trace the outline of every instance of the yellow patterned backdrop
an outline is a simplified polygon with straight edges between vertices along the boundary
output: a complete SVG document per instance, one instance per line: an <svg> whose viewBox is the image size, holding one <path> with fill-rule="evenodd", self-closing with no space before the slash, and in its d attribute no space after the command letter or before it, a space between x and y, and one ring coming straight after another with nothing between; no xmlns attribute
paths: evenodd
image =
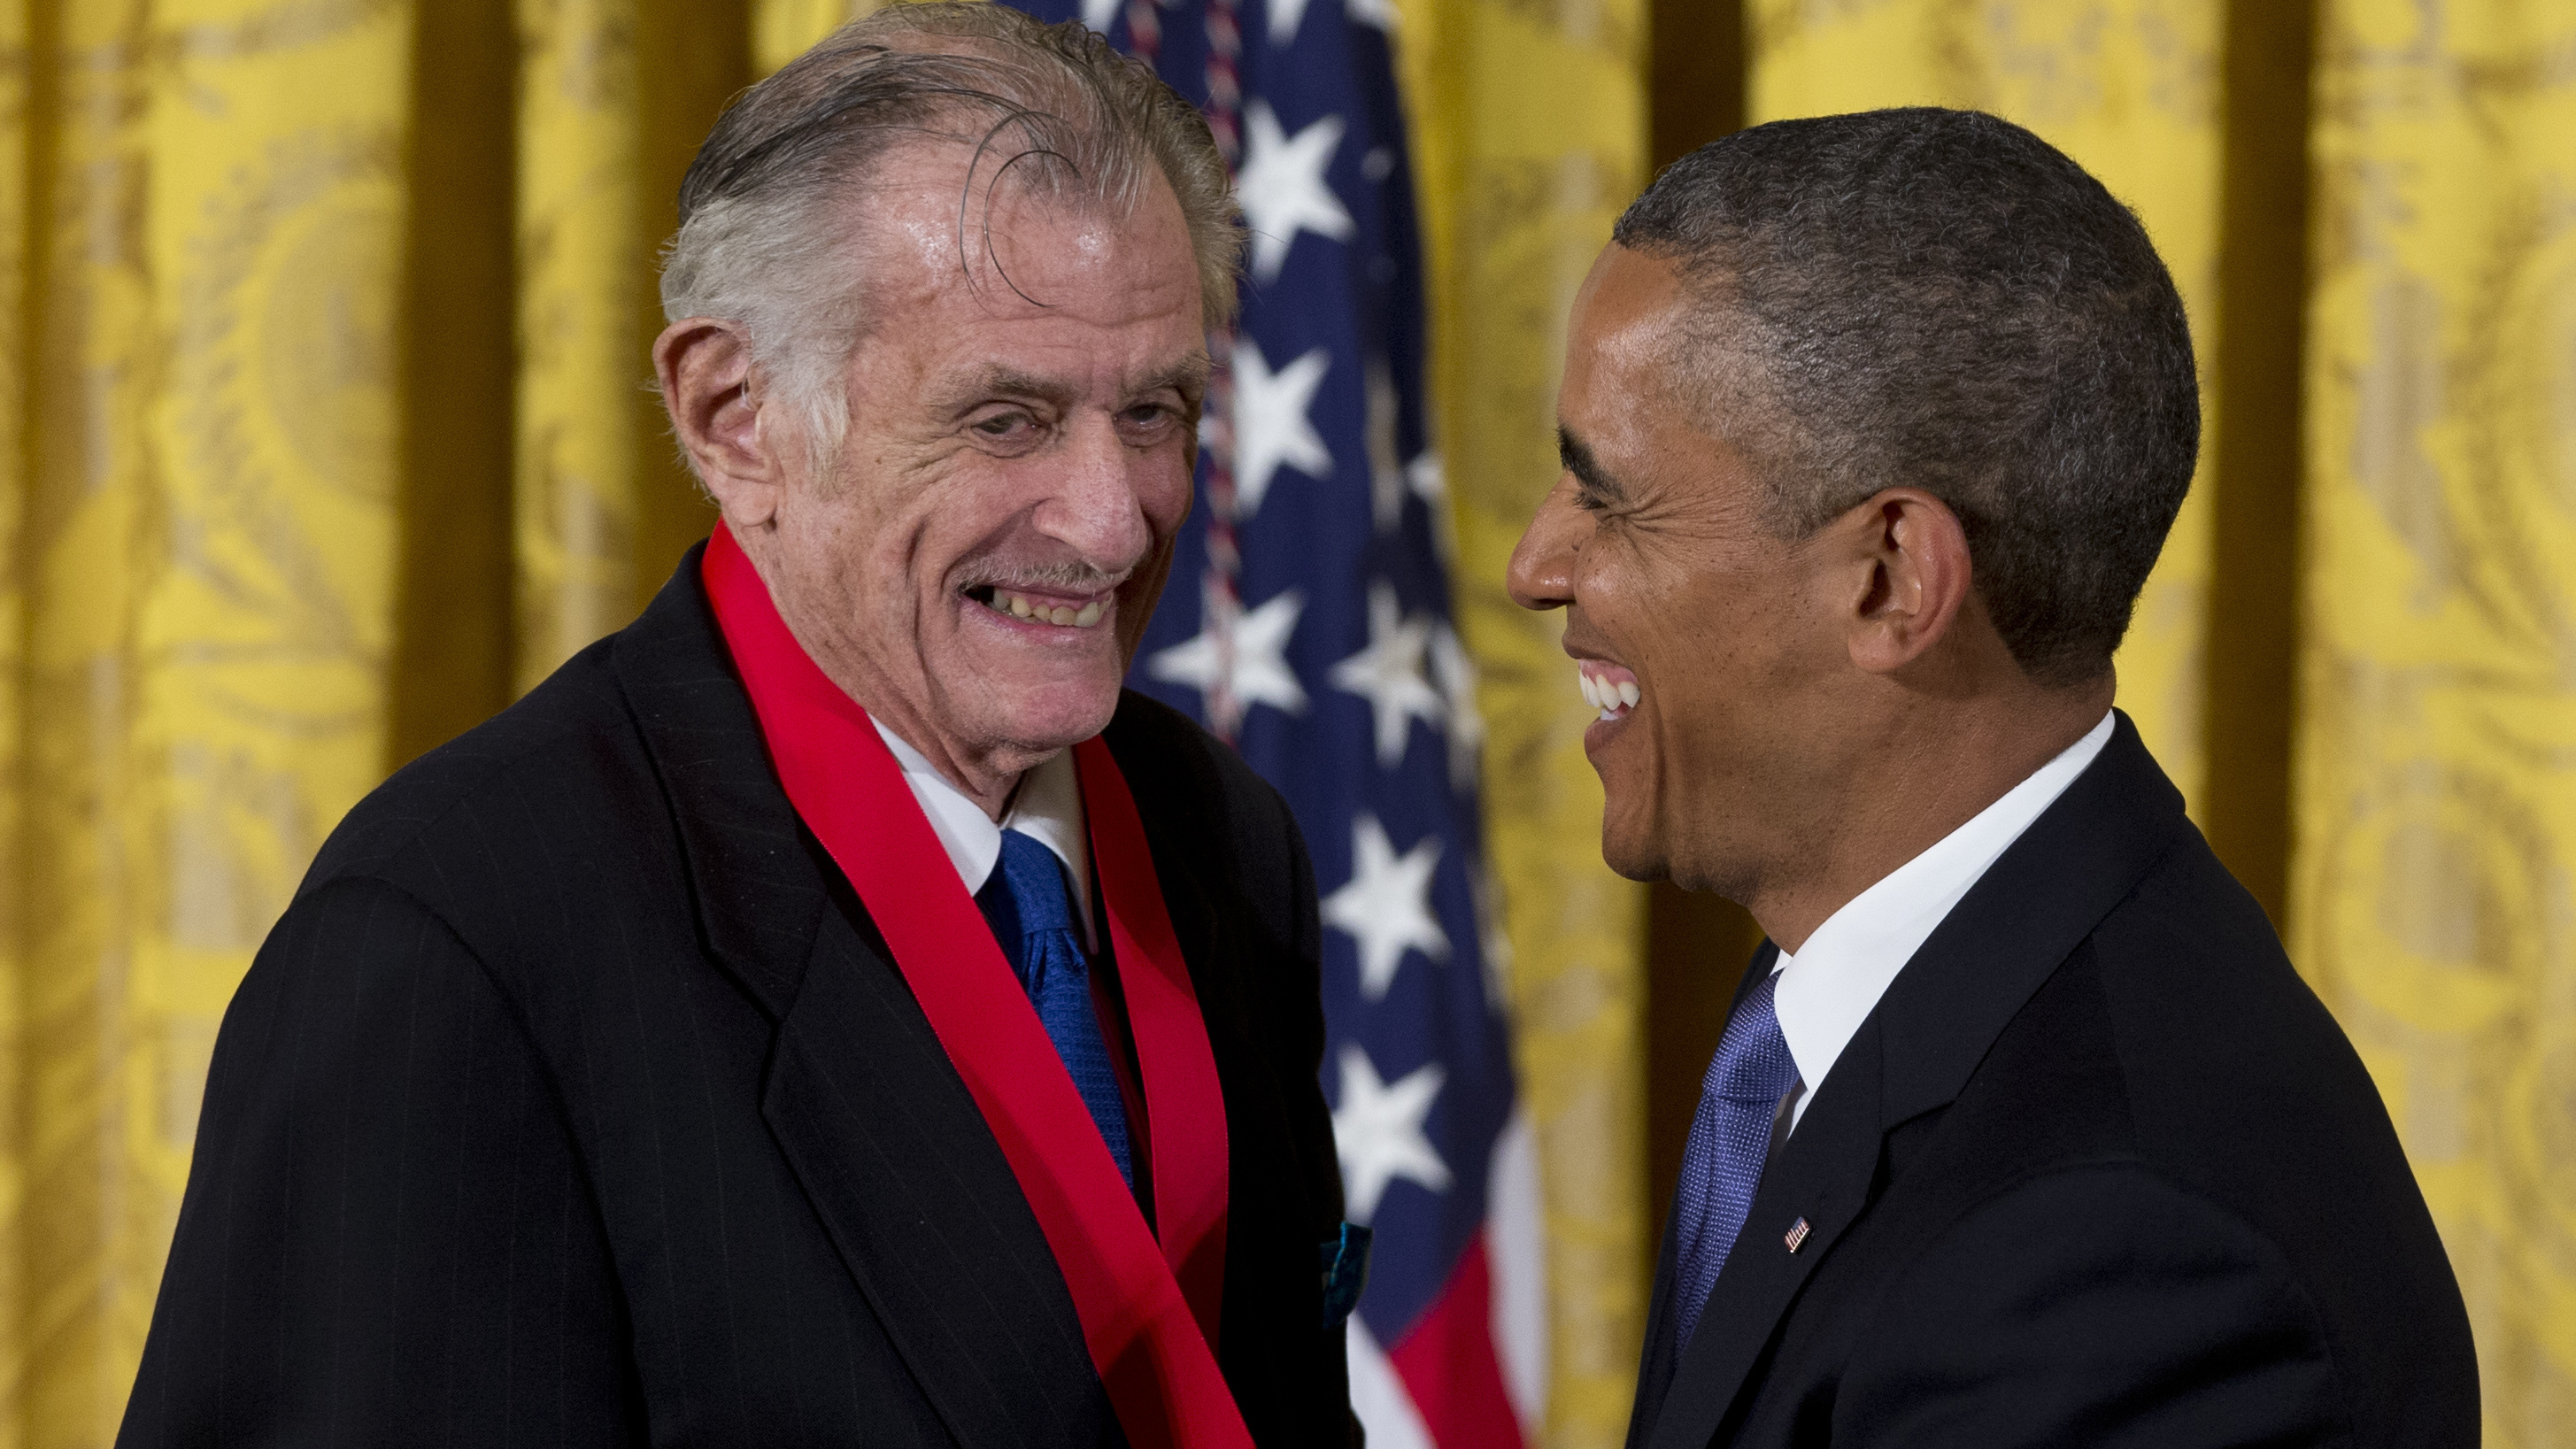
<svg viewBox="0 0 2576 1449"><path fill-rule="evenodd" d="M2576 777L2576 9L2492 0L2335 0L2325 6L2317 75L2315 277L2310 302L2306 620L2292 948L2354 1038L2391 1108L2458 1271L2479 1338L2488 1444L2504 1449L2576 1443Z"/></svg>
<svg viewBox="0 0 2576 1449"><path fill-rule="evenodd" d="M103 1446L121 1413L181 1186L205 1057L224 1001L324 831L381 774L626 617L703 525L643 391L651 273L680 168L724 96L849 13L849 0L0 0L0 311L17 329L0 356L0 1147L0 1445ZM2523 0L2320 0L2304 486L2306 532L2267 564L2304 574L2292 944L2379 1076L2477 1315L2492 1444L2576 1447L2576 624L2576 45L2576 15ZM1507 606L1501 560L1552 470L1549 410L1567 298L1645 168L1649 15L1724 0L1401 0L1399 35L1432 260L1440 430L1458 522L1459 616L1484 677L1492 847L1542 1166L1553 1278L1551 1446L1619 1441L1659 1205L1645 1201L1640 894L1597 865L1594 791L1553 625ZM2182 283L2207 350L2220 256L2226 18L2251 0L1743 0L1750 103L1756 118L1902 101L1987 104L2056 138L2141 209ZM2202 778L2209 644L2250 621L2211 618L2207 472L2121 658L2122 696L2187 789ZM2294 200L2256 225L2306 226Z"/></svg>
<svg viewBox="0 0 2576 1449"><path fill-rule="evenodd" d="M1635 0L1406 0L1398 39L1423 200L1434 332L1433 384L1457 530L1455 593L1461 630L1481 673L1489 847L1509 941L1517 1059L1537 1135L1548 1250L1551 1385L1546 1442L1560 1449L1607 1449L1622 1442L1646 1306L1641 1272L1661 1218L1644 1200L1643 891L1606 870L1597 853L1600 789L1581 747L1587 712L1560 647L1561 620L1517 609L1502 590L1505 563L1534 506L1555 478L1554 394L1568 306L1618 213L1645 181L1644 7Z"/></svg>
<svg viewBox="0 0 2576 1449"><path fill-rule="evenodd" d="M186 1172L199 1088L219 1012L281 904L335 818L382 773L394 520L396 339L410 26L392 5L84 2L12 11L12 257L23 264L13 454L9 714L13 811L10 1205L15 1238L5 1311L6 1433L34 1444L102 1444L119 1418Z"/></svg>

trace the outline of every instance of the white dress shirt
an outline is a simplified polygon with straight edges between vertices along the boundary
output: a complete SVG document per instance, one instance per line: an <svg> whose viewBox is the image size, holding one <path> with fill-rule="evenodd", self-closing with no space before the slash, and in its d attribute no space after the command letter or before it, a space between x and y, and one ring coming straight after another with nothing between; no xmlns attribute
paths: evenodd
<svg viewBox="0 0 2576 1449"><path fill-rule="evenodd" d="M2092 764L2112 734L2113 718L2108 712L2092 730L1961 826L1850 900L1818 926L1794 957L1783 950L1774 965L1776 1017L1799 1072L1788 1123L1792 1130L1847 1044L1907 962L1991 865Z"/></svg>
<svg viewBox="0 0 2576 1449"><path fill-rule="evenodd" d="M1087 950L1098 951L1090 892L1086 820L1072 751L1065 750L1025 773L1001 822L994 821L914 747L879 722L872 721L902 768L905 779L971 896L982 889L998 866L1003 829L1015 829L1043 843L1065 865Z"/></svg>

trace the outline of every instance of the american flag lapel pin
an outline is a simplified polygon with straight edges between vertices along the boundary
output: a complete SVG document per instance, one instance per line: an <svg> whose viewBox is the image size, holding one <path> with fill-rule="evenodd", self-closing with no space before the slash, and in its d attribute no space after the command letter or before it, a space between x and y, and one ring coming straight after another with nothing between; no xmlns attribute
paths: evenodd
<svg viewBox="0 0 2576 1449"><path fill-rule="evenodd" d="M1810 1235L1811 1230L1807 1219L1801 1216L1790 1227L1783 1238L1788 1251L1793 1255L1798 1252Z"/></svg>

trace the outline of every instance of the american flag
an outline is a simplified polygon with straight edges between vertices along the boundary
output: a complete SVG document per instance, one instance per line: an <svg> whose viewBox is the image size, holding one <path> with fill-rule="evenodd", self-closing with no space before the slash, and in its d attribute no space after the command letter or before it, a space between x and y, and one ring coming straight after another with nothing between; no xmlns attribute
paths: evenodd
<svg viewBox="0 0 2576 1449"><path fill-rule="evenodd" d="M1310 843L1327 927L1323 979L1329 1038L1323 1085L1332 1107L1350 1217L1375 1233L1369 1280L1349 1327L1354 1400L1376 1448L1506 1449L1535 1440L1546 1382L1535 1162L1514 1090L1499 938L1488 933L1476 786L1481 733L1471 666L1453 627L1445 557L1446 501L1425 392L1424 284L1406 137L1392 64L1392 0L1019 0L1046 20L1077 18L1140 57L1204 110L1233 170L1251 238L1239 324L1210 340L1220 370L1208 398L1196 508L1179 544L1171 583L1137 658L1134 684L1201 718L1284 793Z"/></svg>

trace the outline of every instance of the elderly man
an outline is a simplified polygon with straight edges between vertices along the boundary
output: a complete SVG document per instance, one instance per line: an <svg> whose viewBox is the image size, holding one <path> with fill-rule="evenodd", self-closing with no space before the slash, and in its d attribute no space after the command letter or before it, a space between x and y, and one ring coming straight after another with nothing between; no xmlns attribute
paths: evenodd
<svg viewBox="0 0 2576 1449"><path fill-rule="evenodd" d="M587 650L506 714L400 773L337 830L233 1001L214 1056L192 1178L121 1444L1313 1445L1350 1435L1342 1330L1359 1266L1319 1086L1318 921L1307 857L1282 803L1217 742L1119 685L1189 507L1208 325L1229 311L1238 234L1210 132L1185 102L1078 27L1045 28L998 5L899 8L844 30L737 102L688 174L654 358L675 431L723 521L633 626Z"/></svg>
<svg viewBox="0 0 2576 1449"><path fill-rule="evenodd" d="M1519 602L1566 611L1565 644L1600 715L1584 742L1605 787L1604 855L1623 874L1731 896L1769 935L1744 976L1705 1083L1658 1271L1630 1446L2473 1446L2479 1431L2474 1364L2459 1290L2373 1086L2337 1027L2293 972L2262 912L2213 857L2132 725L2113 708L2113 652L2193 472L2199 424L2191 344L2178 296L2138 222L2074 162L1993 116L1919 109L1776 123L1727 137L1670 168L1624 216L1577 299L1560 402L1564 471L1511 562Z"/></svg>

